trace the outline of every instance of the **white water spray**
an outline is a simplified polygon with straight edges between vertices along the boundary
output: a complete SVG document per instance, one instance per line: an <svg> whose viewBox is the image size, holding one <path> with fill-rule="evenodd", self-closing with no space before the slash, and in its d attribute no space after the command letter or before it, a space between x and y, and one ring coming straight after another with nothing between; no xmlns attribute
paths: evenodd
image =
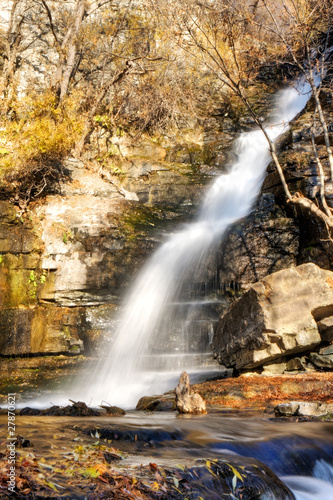
<svg viewBox="0 0 333 500"><path fill-rule="evenodd" d="M104 363L98 367L89 387L85 387L85 399L91 399L98 404L102 400L127 408L135 405L140 396L151 394L172 388L172 384L166 374L149 371L149 356L152 344L158 345L158 336L168 308L181 286L184 277L195 271L202 263L213 244L220 242L226 230L231 224L249 214L259 193L270 158L268 143L262 131L258 130L248 133L243 133L236 142L235 151L237 158L229 172L218 177L207 192L201 209L196 220L171 236L154 254L144 267L134 283L123 307L116 338ZM310 88L306 85L300 85L299 91L292 87L280 93L277 100L277 110L275 124L266 125L267 132L272 140L276 139L287 127L290 120L303 109L309 97ZM179 377L180 370L178 365L174 380ZM146 367L142 362L143 357L147 360Z"/></svg>

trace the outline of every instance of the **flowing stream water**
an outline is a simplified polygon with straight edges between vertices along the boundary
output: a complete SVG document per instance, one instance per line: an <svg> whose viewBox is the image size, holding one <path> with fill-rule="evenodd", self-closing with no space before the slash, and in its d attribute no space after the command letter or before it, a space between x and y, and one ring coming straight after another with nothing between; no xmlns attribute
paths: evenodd
<svg viewBox="0 0 333 500"><path fill-rule="evenodd" d="M184 365L185 357L189 352L184 349L177 353L177 349L169 356L162 352L160 360L160 370L156 369L153 358L168 331L172 330L172 315L170 311L170 303L177 301L183 283L203 265L210 249L222 239L225 232L230 225L249 214L258 196L270 158L268 143L262 131L256 130L241 134L236 141L234 148L236 159L228 172L219 176L207 191L196 219L192 222L170 236L158 249L140 272L124 302L119 320L119 325L113 344L104 346L108 351L105 361L99 363L94 374L84 385L85 395L91 397L94 402L103 400L128 408L133 407L141 396L160 392L174 387L174 383ZM288 127L289 121L303 109L310 95L310 87L306 84L299 84L297 88L291 86L278 95L274 107L274 120L264 126L273 141ZM186 368L191 369L188 362Z"/></svg>
<svg viewBox="0 0 333 500"><path fill-rule="evenodd" d="M36 417L18 416L19 433L33 443L33 448L27 448L26 453L32 452L43 466L43 474L56 463L64 463L75 446L90 446L96 442L96 429L100 437L100 444L116 448L126 453L124 460L111 464L112 470L119 470L119 474L126 473L133 466L147 465L151 462L163 467L190 467L198 460L209 460L220 459L232 465L243 474L243 465L250 464L260 468L263 463L289 487L297 500L333 500L333 443L332 424L323 422L275 422L260 413L246 411L242 412L221 411L200 416L180 417L174 412L143 413L130 411L123 417ZM88 497L80 489L80 485L66 475L54 476L53 472L50 480L61 487L58 498L84 499ZM201 489L201 497L207 500L216 500L220 498L232 498L240 500L241 496L222 496L226 491L216 483L212 487L212 479L209 475L200 479L193 478L194 484L199 482ZM245 490L243 498L261 500L291 500L275 488L275 481L268 475L263 486L261 495L251 497L251 491ZM7 415L0 415L0 431L7 428Z"/></svg>

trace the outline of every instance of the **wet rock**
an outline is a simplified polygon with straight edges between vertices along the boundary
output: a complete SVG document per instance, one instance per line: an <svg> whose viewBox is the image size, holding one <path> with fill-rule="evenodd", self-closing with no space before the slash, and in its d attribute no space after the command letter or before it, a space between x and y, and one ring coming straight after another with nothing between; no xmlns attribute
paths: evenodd
<svg viewBox="0 0 333 500"><path fill-rule="evenodd" d="M83 432L94 438L97 434L101 440L106 439L114 441L135 443L135 446L141 447L141 445L158 446L165 442L172 441L177 441L183 439L183 435L181 431L177 430L172 430L172 431L160 429L149 428L145 428L141 426L136 428L126 428L117 424L117 426L106 425L102 427L90 427L83 429Z"/></svg>
<svg viewBox="0 0 333 500"><path fill-rule="evenodd" d="M65 416L99 416L101 413L88 407L85 403L80 401L76 402L72 401L72 405L68 405L64 407L55 406L47 410L44 410L43 415Z"/></svg>
<svg viewBox="0 0 333 500"><path fill-rule="evenodd" d="M232 456L232 461L230 455L227 458L210 461L197 461L196 465L190 468L181 474L182 478L187 480L190 487L190 491L195 494L195 498L200 497L214 500L222 497L241 498L244 500L252 500L262 498L277 498L287 500L294 500L295 498L293 494L285 484L265 465L261 462L253 458L249 459ZM187 484L182 481L180 488L182 489ZM187 490L184 488L184 495Z"/></svg>
<svg viewBox="0 0 333 500"><path fill-rule="evenodd" d="M262 194L259 200L257 209L248 217L244 220L239 222L231 228L224 242L220 251L218 267L219 278L222 283L239 283L241 287L247 289L250 285L262 279L267 275L283 269L296 266L299 247L299 230L294 220L290 218L276 205L274 195L270 193Z"/></svg>
<svg viewBox="0 0 333 500"><path fill-rule="evenodd" d="M2 355L23 354L31 352L31 324L34 313L32 309L4 309L0 311L0 352Z"/></svg>
<svg viewBox="0 0 333 500"><path fill-rule="evenodd" d="M275 412L276 416L284 416L288 417L296 415L300 403L299 402L291 401L293 402L284 403L280 404L275 407Z"/></svg>
<svg viewBox="0 0 333 500"><path fill-rule="evenodd" d="M140 398L136 406L136 410L141 411L172 411L176 410L176 404L175 400L174 395L170 395L170 397L162 396L157 396L145 397Z"/></svg>
<svg viewBox="0 0 333 500"><path fill-rule="evenodd" d="M333 409L333 404L329 404L318 402L312 402L292 401L294 402L283 403L276 406L274 410L276 416L282 416L287 417L296 416L319 417L332 413Z"/></svg>
<svg viewBox="0 0 333 500"><path fill-rule="evenodd" d="M30 353L63 353L80 354L84 348L84 341L78 337L86 327L83 314L83 308L58 308L51 305L28 307L23 307L21 304L20 308L4 308L0 310L0 354L7 355L22 355Z"/></svg>
<svg viewBox="0 0 333 500"><path fill-rule="evenodd" d="M25 439L23 436L19 435L18 435L13 443L16 448L25 448L33 446L30 440L29 439Z"/></svg>
<svg viewBox="0 0 333 500"><path fill-rule="evenodd" d="M175 390L176 398L176 406L179 413L206 413L206 404L202 397L198 394L190 394L190 383L188 374L184 370L180 377L179 383Z"/></svg>
<svg viewBox="0 0 333 500"><path fill-rule="evenodd" d="M125 410L116 406L109 406L101 405L100 407L104 409L108 415L115 416L122 416L126 414Z"/></svg>
<svg viewBox="0 0 333 500"><path fill-rule="evenodd" d="M25 416L33 416L42 415L43 413L43 411L42 410L28 407L24 407L26 408L21 409L19 413L20 415Z"/></svg>
<svg viewBox="0 0 333 500"><path fill-rule="evenodd" d="M324 318L333 317L333 273L322 269L311 263L278 272L268 276L254 285L238 300L232 304L231 309L218 321L213 340L214 352L219 362L227 366L234 366L238 369L254 368L282 358L289 355L310 351L322 342L317 323Z"/></svg>
<svg viewBox="0 0 333 500"><path fill-rule="evenodd" d="M62 407L55 405L50 408L41 410L28 407L24 408L20 411L20 415L30 415L35 416L39 415L56 416L100 416L101 412L95 410L88 407L85 403L80 401L76 402L72 401L72 405L68 405L64 407Z"/></svg>

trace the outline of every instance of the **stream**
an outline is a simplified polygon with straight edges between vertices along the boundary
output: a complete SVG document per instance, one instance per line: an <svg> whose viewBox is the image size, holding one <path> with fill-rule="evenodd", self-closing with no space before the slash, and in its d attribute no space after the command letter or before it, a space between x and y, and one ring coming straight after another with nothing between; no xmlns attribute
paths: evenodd
<svg viewBox="0 0 333 500"><path fill-rule="evenodd" d="M139 465L147 465L153 462L159 467L192 466L199 459L212 460L221 459L241 469L241 465L249 462L256 467L261 461L272 470L293 493L297 500L333 500L333 427L331 423L277 421L259 411L251 410L234 412L225 410L198 416L180 416L173 412L146 413L131 411L122 417L75 417L17 416L17 429L20 435L31 441L32 448L26 448L26 452L32 451L37 460L47 464L67 454L76 446L96 442L96 435L102 444L106 442L125 453L125 458L119 463L112 466L124 471ZM211 485L202 477L200 486L204 500L223 498L218 492L212 493ZM269 479L267 479L267 490L259 499L264 500L284 500L290 497L271 492ZM6 416L0 415L0 424L2 431L7 424ZM69 498L81 498L80 494L74 490ZM232 498L244 498L236 495Z"/></svg>

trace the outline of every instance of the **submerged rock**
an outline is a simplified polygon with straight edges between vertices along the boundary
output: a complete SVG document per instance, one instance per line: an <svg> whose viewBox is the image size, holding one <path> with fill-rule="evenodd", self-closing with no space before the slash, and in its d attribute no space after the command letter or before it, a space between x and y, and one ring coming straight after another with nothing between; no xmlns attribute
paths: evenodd
<svg viewBox="0 0 333 500"><path fill-rule="evenodd" d="M333 317L333 273L310 263L269 275L261 281L252 286L241 298L232 305L230 309L218 322L213 341L214 351L219 363L239 369L254 368L293 354L313 351L322 341L320 324L325 319ZM328 340L328 330L325 330L325 340Z"/></svg>
<svg viewBox="0 0 333 500"><path fill-rule="evenodd" d="M190 389L189 376L184 370L181 374L179 383L175 390L176 398L176 405L179 413L206 413L206 404L202 397L198 394L190 394Z"/></svg>
<svg viewBox="0 0 333 500"><path fill-rule="evenodd" d="M230 456L224 460L220 459L211 461L205 460L198 460L197 465L188 469L181 475L183 479L187 480L191 488L190 491L207 499L216 500L223 498L240 498L244 500L253 500L263 498L276 498L287 500L296 500L293 494L288 488L276 475L276 474L260 461L250 458L233 456L231 461Z"/></svg>

